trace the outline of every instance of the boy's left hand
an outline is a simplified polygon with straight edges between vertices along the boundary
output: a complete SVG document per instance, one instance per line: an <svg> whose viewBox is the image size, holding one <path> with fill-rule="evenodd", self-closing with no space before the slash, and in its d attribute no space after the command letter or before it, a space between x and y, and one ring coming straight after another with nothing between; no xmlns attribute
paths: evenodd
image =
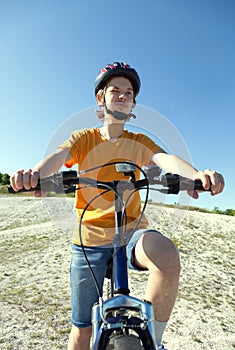
<svg viewBox="0 0 235 350"><path fill-rule="evenodd" d="M207 190L211 189L211 195L213 196L218 194L222 192L224 188L225 185L223 175L213 170L205 169L207 170L202 171L198 171L194 176L194 180L201 180L203 185L203 189ZM199 196L199 192L195 190L193 191L188 191L188 194L194 198L196 200Z"/></svg>

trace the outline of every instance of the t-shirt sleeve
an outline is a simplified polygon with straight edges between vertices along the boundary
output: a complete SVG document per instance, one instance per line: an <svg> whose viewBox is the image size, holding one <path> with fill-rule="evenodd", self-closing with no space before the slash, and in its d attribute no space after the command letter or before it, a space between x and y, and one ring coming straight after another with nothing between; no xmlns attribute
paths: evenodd
<svg viewBox="0 0 235 350"><path fill-rule="evenodd" d="M76 131L71 134L71 136L67 140L58 147L66 150L70 153L71 157L71 159L64 164L67 168L70 168L79 163L80 147L80 133L77 131Z"/></svg>
<svg viewBox="0 0 235 350"><path fill-rule="evenodd" d="M145 162L150 163L152 162L152 158L154 154L159 153L166 153L165 150L158 145L151 139L147 136L143 134L142 133L142 138L141 142L144 146L144 150L143 154L144 160Z"/></svg>

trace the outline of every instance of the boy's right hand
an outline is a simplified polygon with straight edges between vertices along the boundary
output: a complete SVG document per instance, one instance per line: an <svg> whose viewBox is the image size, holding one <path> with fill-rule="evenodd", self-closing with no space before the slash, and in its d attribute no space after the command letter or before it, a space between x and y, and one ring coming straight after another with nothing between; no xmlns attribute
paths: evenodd
<svg viewBox="0 0 235 350"><path fill-rule="evenodd" d="M10 178L10 183L12 187L16 192L23 188L27 189L34 188L37 186L40 175L38 171L34 171L30 169L26 170L19 170L14 173Z"/></svg>

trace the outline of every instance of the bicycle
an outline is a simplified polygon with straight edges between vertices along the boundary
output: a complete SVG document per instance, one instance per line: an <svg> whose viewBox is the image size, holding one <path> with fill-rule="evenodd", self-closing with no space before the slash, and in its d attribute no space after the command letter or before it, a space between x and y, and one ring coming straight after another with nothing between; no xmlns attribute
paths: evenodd
<svg viewBox="0 0 235 350"><path fill-rule="evenodd" d="M115 211L115 235L112 258L107 267L106 276L109 281L108 296L105 301L102 295L102 291L100 291L94 274L86 256L85 247L82 246L84 255L88 264L99 295L99 301L92 307L92 328L91 349L96 350L156 350L156 346L154 342L155 336L153 307L151 303L145 300L141 300L130 295L130 291L128 285L127 261L125 251L127 243L121 239L127 234L124 232L125 226L126 206L133 193L141 189L145 189L146 193L143 207L135 227L134 232L136 230L147 205L150 186L156 185L161 187L153 189L168 194L177 194L181 191L196 189L205 191L200 180L194 181L178 175L169 173L160 176L161 172L160 168L156 166L151 166L141 169L135 163L124 161L126 162L114 162L104 165L116 165L116 171L123 174L129 179L125 180L114 180L110 182L96 180L83 176L89 171L99 168L95 167L79 173L75 171L66 171L40 179L38 186L36 188L27 190L23 189L18 192L26 192L38 190L42 190L46 192L52 191L58 194L75 192L80 185L93 187L103 191L88 202L82 213L80 221L79 232L81 239L81 230L83 217L87 209L93 201L100 195L109 191L113 191L114 195ZM135 172L137 168L141 171L143 178L138 180L135 177ZM132 192L124 202L124 194L127 190ZM10 193L15 193L13 189L9 185L8 189Z"/></svg>

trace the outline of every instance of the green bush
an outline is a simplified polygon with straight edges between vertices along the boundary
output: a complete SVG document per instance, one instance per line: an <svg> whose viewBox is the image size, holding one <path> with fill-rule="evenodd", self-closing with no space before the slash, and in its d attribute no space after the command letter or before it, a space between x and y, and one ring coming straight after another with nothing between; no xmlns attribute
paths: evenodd
<svg viewBox="0 0 235 350"><path fill-rule="evenodd" d="M6 173L0 173L0 185L9 185L10 183L10 176Z"/></svg>

